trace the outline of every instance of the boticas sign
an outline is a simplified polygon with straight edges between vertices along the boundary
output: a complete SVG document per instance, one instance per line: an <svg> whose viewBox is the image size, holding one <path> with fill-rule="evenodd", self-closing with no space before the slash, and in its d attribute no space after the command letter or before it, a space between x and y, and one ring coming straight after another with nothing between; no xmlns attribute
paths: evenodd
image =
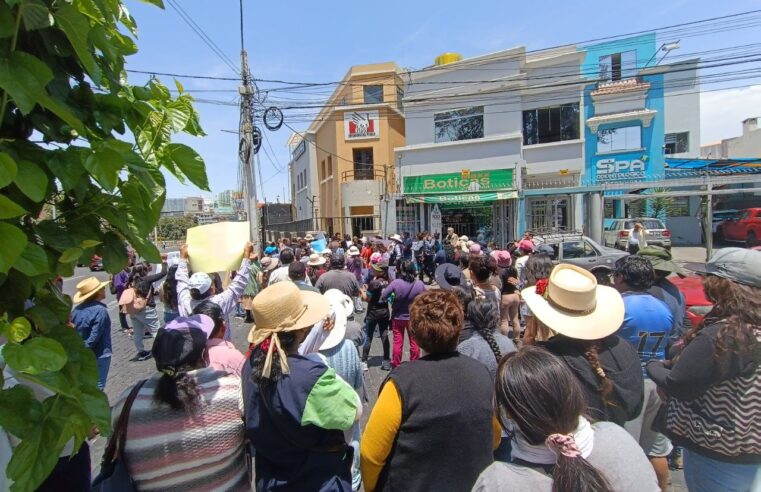
<svg viewBox="0 0 761 492"><path fill-rule="evenodd" d="M403 182L404 194L439 194L495 191L510 190L514 188L513 181L513 170L509 169L491 170L425 175L404 177Z"/></svg>

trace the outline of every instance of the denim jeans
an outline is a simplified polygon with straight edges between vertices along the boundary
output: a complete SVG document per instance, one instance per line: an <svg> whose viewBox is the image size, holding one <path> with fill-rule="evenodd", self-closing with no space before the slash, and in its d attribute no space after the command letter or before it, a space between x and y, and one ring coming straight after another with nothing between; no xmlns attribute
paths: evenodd
<svg viewBox="0 0 761 492"><path fill-rule="evenodd" d="M366 318L365 325L365 337L362 356L362 361L367 361L371 347L376 327L379 329L383 352L383 360L389 360L389 342L388 337L389 319L385 318L386 319L371 320Z"/></svg>
<svg viewBox="0 0 761 492"><path fill-rule="evenodd" d="M684 474L687 487L690 492L744 492L761 490L761 466L757 464L738 464L721 461L709 458L684 447Z"/></svg>
<svg viewBox="0 0 761 492"><path fill-rule="evenodd" d="M143 336L147 330L151 330L155 336L159 328L159 319L155 307L146 306L144 310L136 314L131 314L130 319L133 325L133 341L138 352L139 353L144 352Z"/></svg>
<svg viewBox="0 0 761 492"><path fill-rule="evenodd" d="M111 356L97 358L97 365L99 377L99 380L97 385L98 389L103 390L105 387L109 371L111 360Z"/></svg>
<svg viewBox="0 0 761 492"><path fill-rule="evenodd" d="M165 325L169 323L179 316L179 315L178 311L173 311L166 308L165 307L163 313L163 317L164 323Z"/></svg>

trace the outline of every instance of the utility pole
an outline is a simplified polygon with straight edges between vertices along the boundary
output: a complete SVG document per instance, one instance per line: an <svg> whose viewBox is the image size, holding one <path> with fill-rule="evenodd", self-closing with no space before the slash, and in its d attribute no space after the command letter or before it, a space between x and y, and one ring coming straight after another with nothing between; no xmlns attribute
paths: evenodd
<svg viewBox="0 0 761 492"><path fill-rule="evenodd" d="M307 197L307 201L309 201L311 206L312 228L315 232L318 228L316 224L315 209L315 202L317 197L316 195L312 195L311 199Z"/></svg>
<svg viewBox="0 0 761 492"><path fill-rule="evenodd" d="M257 145L255 141L254 124L254 104L255 90L248 63L248 58L244 42L243 0L239 0L240 8L241 71L242 81L239 90L240 97L239 156L245 177L246 209L250 226L250 237L254 243L258 243L260 239L259 230L259 222L256 191L255 162L254 158ZM255 251L259 251L259 247L255 244ZM261 138L260 134L255 138Z"/></svg>

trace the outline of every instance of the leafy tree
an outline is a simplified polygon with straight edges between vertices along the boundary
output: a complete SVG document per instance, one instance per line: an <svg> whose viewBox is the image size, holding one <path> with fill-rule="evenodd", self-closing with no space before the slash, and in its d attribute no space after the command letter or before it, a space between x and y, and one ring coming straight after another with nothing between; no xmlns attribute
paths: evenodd
<svg viewBox="0 0 761 492"><path fill-rule="evenodd" d="M190 215L186 216L177 216L161 217L158 224L158 236L159 240L164 240L179 241L184 239L187 234L187 229L197 226L197 217Z"/></svg>
<svg viewBox="0 0 761 492"><path fill-rule="evenodd" d="M78 260L99 254L109 272L117 272L127 263L127 242L149 261L159 262L159 252L147 238L157 222L165 199L164 170L203 189L209 189L202 157L186 145L171 142L172 133L183 132L197 136L203 135L192 101L177 81L177 98L156 78L141 87L127 84L124 58L135 53L136 22L120 0L0 0L0 338L5 341L1 356L17 379L47 388L53 395L39 402L27 386L19 385L0 391L0 427L20 440L6 469L15 491L32 491L49 475L66 443L73 440L77 450L95 425L104 435L110 433L110 410L106 396L96 389L97 373L95 357L67 322L73 302L53 285L57 275L71 276ZM162 8L162 0L143 0ZM41 213L54 205L56 214Z"/></svg>

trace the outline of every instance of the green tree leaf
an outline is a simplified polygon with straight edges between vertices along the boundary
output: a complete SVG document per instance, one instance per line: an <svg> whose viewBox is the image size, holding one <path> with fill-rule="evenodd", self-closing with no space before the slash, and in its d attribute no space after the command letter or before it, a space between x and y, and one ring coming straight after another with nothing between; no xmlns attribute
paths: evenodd
<svg viewBox="0 0 761 492"><path fill-rule="evenodd" d="M54 468L64 445L59 443L61 430L51 418L43 421L41 425L35 426L33 431L14 449L13 455L6 469L7 476L14 481L11 492L28 491L36 490Z"/></svg>
<svg viewBox="0 0 761 492"><path fill-rule="evenodd" d="M115 274L122 270L127 264L127 251L123 241L120 237L113 233L107 233L103 244L96 249L98 255L102 257L107 271Z"/></svg>
<svg viewBox="0 0 761 492"><path fill-rule="evenodd" d="M61 263L72 263L79 259L83 253L83 249L77 247L73 247L75 248L70 248L64 251L60 257L58 261ZM100 243L95 241L96 245Z"/></svg>
<svg viewBox="0 0 761 492"><path fill-rule="evenodd" d="M80 247L85 249L92 248L102 243L102 241L96 240L85 240L80 243Z"/></svg>
<svg viewBox="0 0 761 492"><path fill-rule="evenodd" d="M145 3L147 3L158 7L162 9L166 8L164 6L163 0L140 0Z"/></svg>
<svg viewBox="0 0 761 492"><path fill-rule="evenodd" d="M84 162L84 166L93 176L99 184L109 191L114 189L117 185L119 172L124 164L121 157L118 153L108 149L104 149L91 154Z"/></svg>
<svg viewBox="0 0 761 492"><path fill-rule="evenodd" d="M11 267L18 259L27 246L28 240L26 235L18 228L12 225L0 221L0 238L3 238L0 242L0 273L6 274ZM0 211L2 208L2 199L6 197L0 196Z"/></svg>
<svg viewBox="0 0 761 492"><path fill-rule="evenodd" d="M17 166L15 162L12 157L5 153L0 153L0 188L4 187L11 183L15 177L17 172Z"/></svg>
<svg viewBox="0 0 761 492"><path fill-rule="evenodd" d="M44 249L35 243L28 242L23 252L13 265L14 268L27 276L32 277L44 274L50 272L47 255Z"/></svg>
<svg viewBox="0 0 761 492"><path fill-rule="evenodd" d="M203 190L209 190L208 179L206 173L204 161L198 153L187 145L176 143L172 143L167 146L167 150L171 160L188 179L194 184Z"/></svg>
<svg viewBox="0 0 761 492"><path fill-rule="evenodd" d="M94 387L91 386L83 388L82 400L85 405L85 409L101 433L105 435L109 435L111 431L111 413L108 399L104 392Z"/></svg>
<svg viewBox="0 0 761 492"><path fill-rule="evenodd" d="M22 215L26 212L24 208L12 201L5 195L0 195L0 219L5 219L17 217Z"/></svg>
<svg viewBox="0 0 761 492"><path fill-rule="evenodd" d="M31 388L21 385L17 385L8 389L0 391L0 426L15 436L22 439L32 432L42 419L42 405L37 401Z"/></svg>
<svg viewBox="0 0 761 492"><path fill-rule="evenodd" d="M91 51L90 44L88 41L88 34L90 30L90 24L85 16L79 12L77 8L72 5L63 4L55 13L54 17L60 27L64 32L86 70L95 82L99 82L101 75Z"/></svg>
<svg viewBox="0 0 761 492"><path fill-rule="evenodd" d="M46 372L52 372L59 371L66 363L67 357L63 347L59 342L53 339L45 337L37 337L27 341L22 344L10 344L4 347L3 354L7 364L16 371L36 375Z"/></svg>
<svg viewBox="0 0 761 492"><path fill-rule="evenodd" d="M5 2L0 2L0 38L7 38L12 37L15 32L15 22L13 14L11 10Z"/></svg>
<svg viewBox="0 0 761 492"><path fill-rule="evenodd" d="M9 324L7 336L9 340L19 343L28 338L31 332L31 325L28 319L24 317L17 317Z"/></svg>
<svg viewBox="0 0 761 492"><path fill-rule="evenodd" d="M53 310L47 306L43 305L36 305L25 312L26 316L31 320L39 331L47 335L49 333L50 329L60 324L61 320Z"/></svg>
<svg viewBox="0 0 761 492"><path fill-rule="evenodd" d="M47 28L53 25L54 21L53 17L46 4L41 0L21 0L20 8L22 9L22 17L25 28L30 31Z"/></svg>
<svg viewBox="0 0 761 492"><path fill-rule="evenodd" d="M173 129L175 131L182 131L187 126L188 122L191 117L192 109L180 100L177 100L167 105L167 113Z"/></svg>
<svg viewBox="0 0 761 492"><path fill-rule="evenodd" d="M49 67L35 57L26 53L14 51L9 58L0 59L0 87L10 95L23 114L29 114L45 91L45 86L53 79L53 74Z"/></svg>
<svg viewBox="0 0 761 492"><path fill-rule="evenodd" d="M29 161L20 161L14 182L23 193L35 202L41 202L45 198L49 182L48 176L36 163Z"/></svg>

